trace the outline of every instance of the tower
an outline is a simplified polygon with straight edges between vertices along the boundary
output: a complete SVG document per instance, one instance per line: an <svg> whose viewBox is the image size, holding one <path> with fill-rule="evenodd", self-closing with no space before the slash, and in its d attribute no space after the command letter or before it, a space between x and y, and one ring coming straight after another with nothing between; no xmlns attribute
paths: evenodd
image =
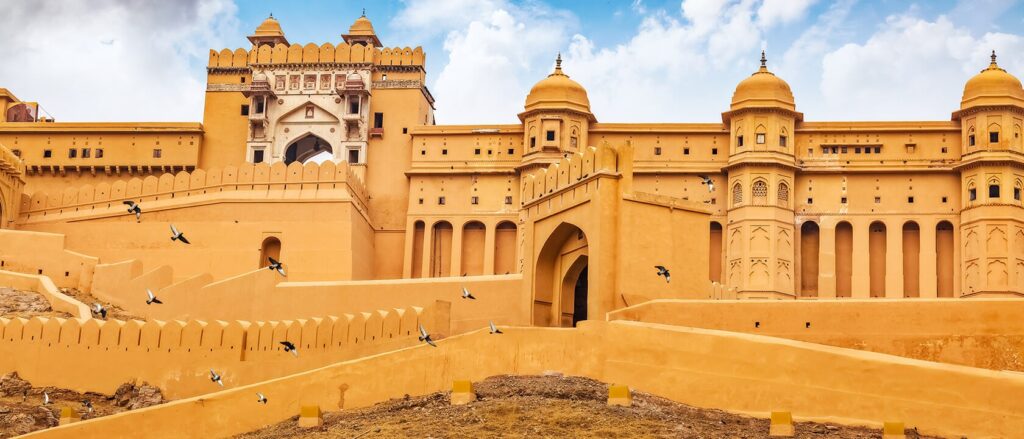
<svg viewBox="0 0 1024 439"><path fill-rule="evenodd" d="M962 156L957 168L960 173L963 192L960 225L961 296L989 296L1024 295L1024 213L1021 208L1022 184L1024 177L1024 160L1021 135L1022 119L1024 115L1024 90L1019 80L998 66L993 50L990 65L965 83L960 110L953 113L952 119L960 121L962 137Z"/></svg>
<svg viewBox="0 0 1024 439"><path fill-rule="evenodd" d="M561 57L559 53L554 71L545 78L534 85L526 98L525 109L518 115L524 126L524 143L523 160L519 168L525 170L546 166L559 160L567 153L574 153L587 146L587 137L590 124L597 121L590 110L587 92L581 85L564 74L561 68Z"/></svg>
<svg viewBox="0 0 1024 439"><path fill-rule="evenodd" d="M729 162L725 169L728 176L727 197L729 217L726 233L726 285L738 288L741 298L792 297L796 295L795 256L794 245L796 241L793 192L795 179L794 138L795 123L802 120L802 114L795 110L794 97L788 84L767 69L767 62L763 50L760 68L736 86L729 112L722 113L723 122L731 134Z"/></svg>

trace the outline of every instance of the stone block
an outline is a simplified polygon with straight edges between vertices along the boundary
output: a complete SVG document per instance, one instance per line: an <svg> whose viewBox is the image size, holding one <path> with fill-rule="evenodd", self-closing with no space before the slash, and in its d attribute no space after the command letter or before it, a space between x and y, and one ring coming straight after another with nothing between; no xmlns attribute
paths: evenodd
<svg viewBox="0 0 1024 439"><path fill-rule="evenodd" d="M299 427L306 428L321 426L323 422L322 413L319 406L311 405L309 406L305 405L300 407L300 416L298 422Z"/></svg>
<svg viewBox="0 0 1024 439"><path fill-rule="evenodd" d="M609 388L608 405L628 406L632 406L632 395L628 386L622 385L611 385Z"/></svg>
<svg viewBox="0 0 1024 439"><path fill-rule="evenodd" d="M905 427L903 422L885 421L883 427L883 439L905 439Z"/></svg>
<svg viewBox="0 0 1024 439"><path fill-rule="evenodd" d="M467 380L455 380L453 383L453 388L450 399L452 405L463 405L475 401L476 397L471 381Z"/></svg>
<svg viewBox="0 0 1024 439"><path fill-rule="evenodd" d="M81 420L80 414L74 409L70 407L61 407L60 414L59 425L65 425L71 423L77 422Z"/></svg>
<svg viewBox="0 0 1024 439"><path fill-rule="evenodd" d="M776 437L794 437L795 431L792 416L790 412L771 412L770 423L769 436Z"/></svg>

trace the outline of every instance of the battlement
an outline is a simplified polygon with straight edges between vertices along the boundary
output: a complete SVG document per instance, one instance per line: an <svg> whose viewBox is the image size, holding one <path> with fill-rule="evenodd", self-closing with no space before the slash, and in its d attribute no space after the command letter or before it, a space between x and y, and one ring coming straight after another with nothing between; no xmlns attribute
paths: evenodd
<svg viewBox="0 0 1024 439"><path fill-rule="evenodd" d="M361 44L350 45L346 43L333 44L325 43L319 46L312 43L304 44L290 44L262 45L258 48L249 50L238 48L234 50L226 48L219 51L210 50L208 65L208 69L244 69L253 65L300 64L373 64L383 66L417 66L422 68L425 64L425 57L422 47L375 48Z"/></svg>
<svg viewBox="0 0 1024 439"><path fill-rule="evenodd" d="M21 221L38 220L42 217L79 212L90 212L102 209L122 208L122 201L129 200L144 202L173 199L206 194L227 193L234 191L278 191L281 198L314 198L319 191L346 189L361 210L366 213L367 192L363 181L348 163L336 163L328 161L321 164L293 162L290 166L280 162L271 165L266 163L241 165L209 170L198 169L191 172L182 171L174 175L167 173L158 177L148 176L143 179L118 180L111 184L101 183L95 186L87 185L77 188L69 188L62 193L50 194L43 192L34 193L30 198L22 198Z"/></svg>
<svg viewBox="0 0 1024 439"><path fill-rule="evenodd" d="M4 145L0 142L0 173L7 177L16 179L22 182L24 181L25 169L24 161Z"/></svg>
<svg viewBox="0 0 1024 439"><path fill-rule="evenodd" d="M568 154L556 163L551 164L546 168L526 174L522 177L522 189L521 200L524 205L528 205L569 187L573 186L588 178L601 173L612 175L616 174L620 171L618 152L606 143L598 147L588 147L579 152Z"/></svg>

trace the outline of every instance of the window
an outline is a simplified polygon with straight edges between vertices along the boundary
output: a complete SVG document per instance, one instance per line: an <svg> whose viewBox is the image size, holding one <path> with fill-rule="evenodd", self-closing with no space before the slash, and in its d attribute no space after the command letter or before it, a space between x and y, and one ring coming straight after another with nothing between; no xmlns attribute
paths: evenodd
<svg viewBox="0 0 1024 439"><path fill-rule="evenodd" d="M530 146L531 148L535 148L536 146L536 137L530 137Z"/></svg>
<svg viewBox="0 0 1024 439"><path fill-rule="evenodd" d="M422 205L424 203L424 199L423 198L419 198L417 203Z"/></svg>
<svg viewBox="0 0 1024 439"><path fill-rule="evenodd" d="M740 136L737 136L737 146L740 147L744 146L744 140L742 135L738 135Z"/></svg>
<svg viewBox="0 0 1024 439"><path fill-rule="evenodd" d="M304 76L304 82L303 80L304 89L313 89L315 88L316 80L316 75L310 74L308 74Z"/></svg>
<svg viewBox="0 0 1024 439"><path fill-rule="evenodd" d="M914 198L913 196L909 196L907 199L907 202L911 204L914 203Z"/></svg>
<svg viewBox="0 0 1024 439"><path fill-rule="evenodd" d="M12 152L15 156L20 157L21 157L21 150L19 149L13 149Z"/></svg>
<svg viewBox="0 0 1024 439"><path fill-rule="evenodd" d="M356 164L360 163L359 156L359 150L355 149L352 149L348 151L348 157L347 159L348 163L352 164Z"/></svg>
<svg viewBox="0 0 1024 439"><path fill-rule="evenodd" d="M359 114L360 110L360 98L352 95L349 99L349 114Z"/></svg>
<svg viewBox="0 0 1024 439"><path fill-rule="evenodd" d="M763 133L757 133L756 136L755 140L757 144L764 144L766 140L765 139L765 134Z"/></svg>
<svg viewBox="0 0 1024 439"><path fill-rule="evenodd" d="M813 198L809 197L807 199L807 203L805 204L813 204Z"/></svg>
<svg viewBox="0 0 1024 439"><path fill-rule="evenodd" d="M847 204L847 197L843 196L842 198L841 196L841 204Z"/></svg>
<svg viewBox="0 0 1024 439"><path fill-rule="evenodd" d="M812 156L813 154L813 148L808 148L807 152L808 156Z"/></svg>
<svg viewBox="0 0 1024 439"><path fill-rule="evenodd" d="M474 154L476 155L480 155L481 153L481 149L479 148L475 148L474 150Z"/></svg>
<svg viewBox="0 0 1024 439"><path fill-rule="evenodd" d="M253 163L262 163L264 160L264 151L262 150L254 150L253 155Z"/></svg>
<svg viewBox="0 0 1024 439"><path fill-rule="evenodd" d="M91 150L88 148L83 148L81 157L84 158L90 158L91 154Z"/></svg>
<svg viewBox="0 0 1024 439"><path fill-rule="evenodd" d="M752 188L752 197L754 204L765 204L767 199L767 184L762 180L758 180L753 183Z"/></svg>
<svg viewBox="0 0 1024 439"><path fill-rule="evenodd" d="M245 82L246 84L246 77L242 76L241 78L240 76L240 82L244 84Z"/></svg>
<svg viewBox="0 0 1024 439"><path fill-rule="evenodd" d="M289 88L292 89L298 89L299 87L299 75L291 75L289 78Z"/></svg>
<svg viewBox="0 0 1024 439"><path fill-rule="evenodd" d="M718 153L718 149L713 147L711 151L712 155L717 155Z"/></svg>
<svg viewBox="0 0 1024 439"><path fill-rule="evenodd" d="M915 152L916 148L916 144L906 144L905 147L906 147L906 151L908 154L912 154Z"/></svg>
<svg viewBox="0 0 1024 439"><path fill-rule="evenodd" d="M162 150L160 149L153 149L152 152L153 158L161 158L162 156Z"/></svg>
<svg viewBox="0 0 1024 439"><path fill-rule="evenodd" d="M832 148L831 146L831 154L838 154L838 147L833 146Z"/></svg>
<svg viewBox="0 0 1024 439"><path fill-rule="evenodd" d="M426 155L426 150L424 149L425 150L421 150L421 155L425 155L424 156Z"/></svg>
<svg viewBox="0 0 1024 439"><path fill-rule="evenodd" d="M51 158L52 156L52 150L47 149L43 151L43 157L46 158Z"/></svg>
<svg viewBox="0 0 1024 439"><path fill-rule="evenodd" d="M945 153L949 152L948 151L947 147L942 147L941 149L941 153L945 154Z"/></svg>
<svg viewBox="0 0 1024 439"><path fill-rule="evenodd" d="M474 205L478 205L479 203L479 197L477 196L472 196L471 199L471 204Z"/></svg>
<svg viewBox="0 0 1024 439"><path fill-rule="evenodd" d="M264 113L265 107L265 100L261 99L260 99L256 101L256 114L260 114Z"/></svg>
<svg viewBox="0 0 1024 439"><path fill-rule="evenodd" d="M510 155L514 155L515 153L513 148L509 148L507 151L508 154Z"/></svg>
<svg viewBox="0 0 1024 439"><path fill-rule="evenodd" d="M655 147L654 152L656 156L660 156L662 152L661 147Z"/></svg>
<svg viewBox="0 0 1024 439"><path fill-rule="evenodd" d="M969 200L971 201L975 201L977 198L976 188L970 188L968 191L969 195Z"/></svg>
<svg viewBox="0 0 1024 439"><path fill-rule="evenodd" d="M942 203L947 203L948 201L948 197L944 196L940 198Z"/></svg>
<svg viewBox="0 0 1024 439"><path fill-rule="evenodd" d="M880 196L875 196L874 199L874 203L876 204L880 204L881 200Z"/></svg>
<svg viewBox="0 0 1024 439"><path fill-rule="evenodd" d="M247 105L241 105L240 111L240 115L244 116L248 116L250 107L246 104Z"/></svg>
<svg viewBox="0 0 1024 439"><path fill-rule="evenodd" d="M321 74L320 77L320 88L323 90L329 89L331 84L331 78L330 74Z"/></svg>
<svg viewBox="0 0 1024 439"><path fill-rule="evenodd" d="M844 147L846 146L842 147L841 148L841 153L844 154L848 153L848 147Z"/></svg>
<svg viewBox="0 0 1024 439"><path fill-rule="evenodd" d="M283 75L277 75L275 78L275 89L279 90L283 90L285 87L285 76Z"/></svg>
<svg viewBox="0 0 1024 439"><path fill-rule="evenodd" d="M408 129L407 127L403 127L402 129L402 133L404 134L408 134Z"/></svg>
<svg viewBox="0 0 1024 439"><path fill-rule="evenodd" d="M779 140L779 146L782 147L786 147L787 145L787 136L784 135L780 135Z"/></svg>
<svg viewBox="0 0 1024 439"><path fill-rule="evenodd" d="M988 193L988 197L991 198L999 198L1000 196L1000 186L997 184L990 184L989 186Z"/></svg>
<svg viewBox="0 0 1024 439"><path fill-rule="evenodd" d="M444 196L440 196L438 199L438 204L441 205L445 205L445 201L446 201Z"/></svg>
<svg viewBox="0 0 1024 439"><path fill-rule="evenodd" d="M861 153L861 149L860 147L856 147L855 150L855 154L859 154Z"/></svg>
<svg viewBox="0 0 1024 439"><path fill-rule="evenodd" d="M76 158L77 156L77 149L73 148L70 148L68 152L68 157L71 158Z"/></svg>
<svg viewBox="0 0 1024 439"><path fill-rule="evenodd" d="M689 155L690 153L690 149L688 148L684 148L683 151L684 155Z"/></svg>
<svg viewBox="0 0 1024 439"><path fill-rule="evenodd" d="M378 113L374 113L374 128L383 128L383 125L384 117L383 113L377 112Z"/></svg>
<svg viewBox="0 0 1024 439"><path fill-rule="evenodd" d="M999 141L999 132L991 132L989 133L990 137L990 143L998 143Z"/></svg>
<svg viewBox="0 0 1024 439"><path fill-rule="evenodd" d="M874 146L874 153L876 154L880 154L880 150L881 148L880 146L876 146L875 148Z"/></svg>
<svg viewBox="0 0 1024 439"><path fill-rule="evenodd" d="M549 131L546 131L546 141L554 141L555 139L555 131L551 130L547 130Z"/></svg>
<svg viewBox="0 0 1024 439"><path fill-rule="evenodd" d="M1013 197L1015 201L1021 201L1021 188L1016 186L1013 190Z"/></svg>
<svg viewBox="0 0 1024 439"><path fill-rule="evenodd" d="M448 150L446 149L442 149L442 155L446 155L448 154Z"/></svg>
<svg viewBox="0 0 1024 439"><path fill-rule="evenodd" d="M512 196L505 196L504 199L504 204L509 205L513 204L512 203Z"/></svg>
<svg viewBox="0 0 1024 439"><path fill-rule="evenodd" d="M387 81L387 74L385 73L383 74L382 75L382 81Z"/></svg>
<svg viewBox="0 0 1024 439"><path fill-rule="evenodd" d="M975 140L975 136L973 133L968 135L968 145L971 146L975 146L976 142Z"/></svg>
<svg viewBox="0 0 1024 439"><path fill-rule="evenodd" d="M864 153L867 154L871 154L872 152L872 148L868 147L865 147L864 149Z"/></svg>
<svg viewBox="0 0 1024 439"><path fill-rule="evenodd" d="M733 199L733 205L738 205L742 203L742 188L740 184L736 183L733 187L732 193Z"/></svg>
<svg viewBox="0 0 1024 439"><path fill-rule="evenodd" d="M777 196L777 203L781 206L785 206L788 204L789 190L789 186L785 183L780 183L778 187Z"/></svg>

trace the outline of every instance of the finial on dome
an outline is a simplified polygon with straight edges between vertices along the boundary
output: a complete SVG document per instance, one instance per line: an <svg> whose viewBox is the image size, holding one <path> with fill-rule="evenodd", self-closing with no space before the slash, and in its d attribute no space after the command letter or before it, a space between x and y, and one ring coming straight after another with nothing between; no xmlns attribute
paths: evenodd
<svg viewBox="0 0 1024 439"><path fill-rule="evenodd" d="M269 14L269 18L273 19L274 18L272 12Z"/></svg>
<svg viewBox="0 0 1024 439"><path fill-rule="evenodd" d="M996 64L996 60L997 56L996 55L995 50L992 50L991 57L991 62L992 64Z"/></svg>
<svg viewBox="0 0 1024 439"><path fill-rule="evenodd" d="M766 61L767 61L766 57L765 50L762 50L761 53L761 58L760 60L761 64L761 68L766 68Z"/></svg>
<svg viewBox="0 0 1024 439"><path fill-rule="evenodd" d="M366 7L362 8L362 17L365 17L366 16L365 9L365 8Z"/></svg>
<svg viewBox="0 0 1024 439"><path fill-rule="evenodd" d="M556 58L556 69L559 70L561 69L561 63L562 61L560 52L559 52Z"/></svg>

